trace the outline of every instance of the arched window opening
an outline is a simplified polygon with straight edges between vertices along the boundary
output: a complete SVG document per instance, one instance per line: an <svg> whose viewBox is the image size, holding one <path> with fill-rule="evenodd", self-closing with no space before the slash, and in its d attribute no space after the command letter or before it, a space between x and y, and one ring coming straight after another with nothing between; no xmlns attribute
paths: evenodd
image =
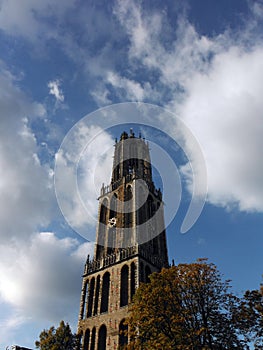
<svg viewBox="0 0 263 350"><path fill-rule="evenodd" d="M135 293L136 284L135 277L135 264L136 263L132 262L131 267L131 272L130 285L131 301L132 299L132 298Z"/></svg>
<svg viewBox="0 0 263 350"><path fill-rule="evenodd" d="M108 255L114 253L116 242L115 244L116 240L116 227L109 227L108 232L108 238L107 249L107 253Z"/></svg>
<svg viewBox="0 0 263 350"><path fill-rule="evenodd" d="M100 276L97 276L96 285L96 291L94 305L94 311L93 315L97 315L98 311L98 303L99 299L100 285Z"/></svg>
<svg viewBox="0 0 263 350"><path fill-rule="evenodd" d="M91 343L90 350L95 350L95 342L96 334L96 330L95 326L92 330Z"/></svg>
<svg viewBox="0 0 263 350"><path fill-rule="evenodd" d="M117 195L115 192L111 199L110 204L110 210L109 219L111 219L115 217L116 217L117 207Z"/></svg>
<svg viewBox="0 0 263 350"><path fill-rule="evenodd" d="M132 204L133 203L129 202L125 211L125 227L132 227L133 215L133 211ZM133 197L132 188L131 186L128 186L126 190L125 202L126 201L131 201L132 197Z"/></svg>
<svg viewBox="0 0 263 350"><path fill-rule="evenodd" d="M81 319L85 318L86 316L87 311L88 297L88 290L89 284L88 279L86 282L85 280L84 291L83 289L82 300L82 304L83 306L82 305Z"/></svg>
<svg viewBox="0 0 263 350"><path fill-rule="evenodd" d="M124 319L120 322L119 327L119 349L121 349L126 345L128 344L128 325L124 324L125 323L125 319Z"/></svg>
<svg viewBox="0 0 263 350"><path fill-rule="evenodd" d="M96 251L96 259L98 259L102 256L106 242L106 236L107 218L107 214L108 200L105 198L102 203L100 208L99 223L98 234L99 240L99 244L97 244Z"/></svg>
<svg viewBox="0 0 263 350"><path fill-rule="evenodd" d="M151 270L149 266L147 265L146 264L145 271L145 282L148 283L150 282L150 278L149 277L151 273Z"/></svg>
<svg viewBox="0 0 263 350"><path fill-rule="evenodd" d="M116 243L116 229L117 209L117 195L115 192L111 199L110 204L110 209L108 227L109 227L108 232L107 250L107 254L111 254L115 251L114 250Z"/></svg>
<svg viewBox="0 0 263 350"><path fill-rule="evenodd" d="M108 200L105 198L102 203L101 205L100 212L100 223L107 224L106 220L107 216L107 210L108 204Z"/></svg>
<svg viewBox="0 0 263 350"><path fill-rule="evenodd" d="M127 305L128 303L128 279L129 269L127 265L124 265L121 270L121 281L120 298L120 305L121 307Z"/></svg>
<svg viewBox="0 0 263 350"><path fill-rule="evenodd" d="M110 280L110 274L111 273L107 272L103 275L102 290L101 303L101 307L100 311L101 313L109 311L108 310L109 298Z"/></svg>
<svg viewBox="0 0 263 350"><path fill-rule="evenodd" d="M94 277L93 277L90 284L88 296L88 306L87 317L91 317L92 315L93 299L94 295L95 279Z"/></svg>
<svg viewBox="0 0 263 350"><path fill-rule="evenodd" d="M138 223L138 225L140 225L147 221L146 215L147 201L143 200L142 202L142 200L144 197L144 189L141 185L139 188L138 195L139 199L139 203L143 203L137 211Z"/></svg>
<svg viewBox="0 0 263 350"><path fill-rule="evenodd" d="M90 336L90 331L88 328L85 332L84 341L83 350L89 350Z"/></svg>
<svg viewBox="0 0 263 350"><path fill-rule="evenodd" d="M107 329L105 325L102 325L99 330L98 337L98 343L97 350L106 350L106 343L107 333Z"/></svg>

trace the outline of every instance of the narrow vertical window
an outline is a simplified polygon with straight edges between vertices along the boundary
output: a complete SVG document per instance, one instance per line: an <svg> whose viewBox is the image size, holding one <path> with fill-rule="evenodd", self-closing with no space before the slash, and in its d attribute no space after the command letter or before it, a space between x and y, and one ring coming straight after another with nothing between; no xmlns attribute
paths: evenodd
<svg viewBox="0 0 263 350"><path fill-rule="evenodd" d="M94 276L91 281L89 289L88 298L87 317L91 317L92 315L93 300L94 294L95 280Z"/></svg>
<svg viewBox="0 0 263 350"><path fill-rule="evenodd" d="M127 335L128 329L128 325L124 324L125 323L125 319L124 319L120 322L119 327L119 347L121 350L124 346L128 344L128 333Z"/></svg>
<svg viewBox="0 0 263 350"><path fill-rule="evenodd" d="M89 349L90 337L90 331L88 328L85 332L84 341L83 350L87 350Z"/></svg>
<svg viewBox="0 0 263 350"><path fill-rule="evenodd" d="M107 254L111 254L115 251L114 250L116 243L116 226L117 206L117 195L115 192L111 199L110 204L109 223L108 235L107 248Z"/></svg>
<svg viewBox="0 0 263 350"><path fill-rule="evenodd" d="M110 279L110 274L111 273L107 272L103 275L102 288L101 305L100 313L106 312L108 311L109 297Z"/></svg>
<svg viewBox="0 0 263 350"><path fill-rule="evenodd" d="M85 318L86 316L87 311L88 295L88 289L89 285L88 281L89 280L85 281L84 290L83 289L82 300L82 308L81 319Z"/></svg>
<svg viewBox="0 0 263 350"><path fill-rule="evenodd" d="M132 298L135 293L136 284L135 277L135 264L136 263L132 262L131 267L130 285L131 300Z"/></svg>
<svg viewBox="0 0 263 350"><path fill-rule="evenodd" d="M96 250L96 259L100 259L104 251L104 248L106 244L106 236L107 218L107 214L108 200L105 198L102 203L100 208L99 221L98 236L99 238Z"/></svg>
<svg viewBox="0 0 263 350"><path fill-rule="evenodd" d="M132 227L133 215L133 211L132 204L133 203L129 202L126 209L125 218L125 227ZM126 201L131 201L133 195L132 192L132 187L130 186L128 186L126 190L125 202Z"/></svg>
<svg viewBox="0 0 263 350"><path fill-rule="evenodd" d="M94 311L93 315L97 315L98 311L98 303L99 299L100 285L100 276L97 276L96 285L95 299L94 304Z"/></svg>
<svg viewBox="0 0 263 350"><path fill-rule="evenodd" d="M106 350L106 343L107 333L107 329L105 325L102 325L99 330L98 337L98 343L97 350Z"/></svg>
<svg viewBox="0 0 263 350"><path fill-rule="evenodd" d="M127 265L124 265L121 270L121 281L120 298L120 305L121 307L127 305L128 303L128 279L129 269Z"/></svg>
<svg viewBox="0 0 263 350"><path fill-rule="evenodd" d="M95 326L92 330L91 343L90 350L95 350L95 342L96 334L96 330Z"/></svg>

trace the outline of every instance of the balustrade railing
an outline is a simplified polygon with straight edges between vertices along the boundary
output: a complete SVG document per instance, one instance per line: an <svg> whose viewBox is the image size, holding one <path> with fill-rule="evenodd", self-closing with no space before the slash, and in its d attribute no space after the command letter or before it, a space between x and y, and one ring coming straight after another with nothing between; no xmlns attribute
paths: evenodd
<svg viewBox="0 0 263 350"><path fill-rule="evenodd" d="M130 247L121 249L115 253L108 255L101 259L95 260L87 261L85 265L84 274L89 274L124 260L136 255L140 255L155 266L160 268L164 267L165 263L162 257L155 255L151 255L153 254L142 246L134 246Z"/></svg>

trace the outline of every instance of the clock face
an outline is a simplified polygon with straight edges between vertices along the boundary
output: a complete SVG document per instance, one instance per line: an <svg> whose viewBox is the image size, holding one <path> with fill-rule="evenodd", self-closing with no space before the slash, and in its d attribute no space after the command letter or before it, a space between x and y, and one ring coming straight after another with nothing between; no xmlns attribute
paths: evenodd
<svg viewBox="0 0 263 350"><path fill-rule="evenodd" d="M116 227L117 219L114 217L108 220L108 225L111 227Z"/></svg>

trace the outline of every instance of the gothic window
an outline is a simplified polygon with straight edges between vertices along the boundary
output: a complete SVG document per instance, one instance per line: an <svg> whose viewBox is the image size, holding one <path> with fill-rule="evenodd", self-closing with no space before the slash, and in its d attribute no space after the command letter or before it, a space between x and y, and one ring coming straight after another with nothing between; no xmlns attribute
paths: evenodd
<svg viewBox="0 0 263 350"><path fill-rule="evenodd" d="M122 349L122 347L123 347L128 344L128 337L127 333L128 329L128 325L124 324L125 320L124 318L120 323L119 326L119 348Z"/></svg>
<svg viewBox="0 0 263 350"><path fill-rule="evenodd" d="M101 205L100 212L100 223L106 224L107 209L108 205L108 200L105 198L102 203Z"/></svg>
<svg viewBox="0 0 263 350"><path fill-rule="evenodd" d="M83 315L85 317L87 310L86 311L88 300L88 279L85 283L83 292L82 297L82 303L83 303L81 315L81 319L83 319Z"/></svg>
<svg viewBox="0 0 263 350"><path fill-rule="evenodd" d="M102 290L101 303L101 307L100 311L101 313L109 311L108 310L109 297L110 279L110 274L111 273L107 272L103 275Z"/></svg>
<svg viewBox="0 0 263 350"><path fill-rule="evenodd" d="M102 325L99 330L98 337L98 343L97 350L106 350L106 343L107 333L107 329L105 325Z"/></svg>
<svg viewBox="0 0 263 350"><path fill-rule="evenodd" d="M110 211L108 225L109 229L108 230L108 235L107 250L107 254L111 254L114 250L116 242L116 226L117 206L117 194L114 193L114 194L111 199L110 206Z"/></svg>
<svg viewBox="0 0 263 350"><path fill-rule="evenodd" d="M115 192L111 199L110 204L110 212L109 219L116 217L117 205L117 195Z"/></svg>
<svg viewBox="0 0 263 350"><path fill-rule="evenodd" d="M93 315L97 315L98 311L98 303L99 299L100 285L100 276L97 276L96 285L95 301L94 302L94 311Z"/></svg>
<svg viewBox="0 0 263 350"><path fill-rule="evenodd" d="M90 337L90 331L88 328L85 332L84 341L83 350L87 350L89 349Z"/></svg>
<svg viewBox="0 0 263 350"><path fill-rule="evenodd" d="M145 271L145 282L148 283L150 282L150 278L149 277L151 273L151 270L149 266L147 265L146 264Z"/></svg>
<svg viewBox="0 0 263 350"><path fill-rule="evenodd" d="M96 333L96 329L94 326L92 330L91 343L90 350L95 350L95 343Z"/></svg>
<svg viewBox="0 0 263 350"><path fill-rule="evenodd" d="M141 204L140 208L138 208L138 223L139 225L143 224L146 220L146 209L147 201L142 202L142 198L144 198L144 189L141 185L139 188L138 195L139 200L139 204Z"/></svg>
<svg viewBox="0 0 263 350"><path fill-rule="evenodd" d="M132 298L135 293L136 282L135 281L135 264L136 263L132 262L131 267L131 271L130 286L131 300Z"/></svg>
<svg viewBox="0 0 263 350"><path fill-rule="evenodd" d="M121 280L120 297L120 305L121 307L127 305L128 303L128 279L129 269L127 265L124 265L121 270Z"/></svg>
<svg viewBox="0 0 263 350"><path fill-rule="evenodd" d="M105 198L102 203L100 208L99 223L99 233L98 231L99 238L96 253L96 259L98 259L100 258L102 253L103 253L106 241L105 242L106 236L107 218L107 214L108 200Z"/></svg>
<svg viewBox="0 0 263 350"><path fill-rule="evenodd" d="M92 315L93 300L94 294L95 280L94 276L91 280L90 287L89 285L88 301L88 306L87 317L91 317Z"/></svg>
<svg viewBox="0 0 263 350"><path fill-rule="evenodd" d="M130 202L129 205L127 205L125 216L125 227L131 227L132 225L132 220L133 214L132 209L132 205ZM132 187L130 186L128 186L126 190L126 196L125 200L128 201L130 201L131 200L133 195L132 192Z"/></svg>

